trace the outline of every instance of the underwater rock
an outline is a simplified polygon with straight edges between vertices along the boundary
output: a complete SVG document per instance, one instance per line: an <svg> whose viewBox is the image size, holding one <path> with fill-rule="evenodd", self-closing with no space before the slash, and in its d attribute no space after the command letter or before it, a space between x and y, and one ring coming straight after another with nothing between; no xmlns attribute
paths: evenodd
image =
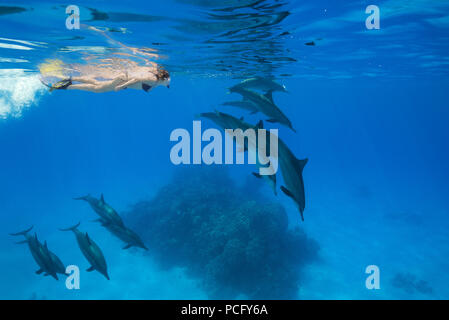
<svg viewBox="0 0 449 320"><path fill-rule="evenodd" d="M210 298L221 299L230 299L242 295L252 299L297 299L302 267L317 258L318 246L316 242L308 238L300 228L289 229L287 213L280 204L272 201L255 189L247 193L248 183L238 186L227 174L223 168L201 166L193 168L183 167L166 186L162 187L152 200L137 203L126 215L128 224L139 233L147 244L151 254L160 265L167 268L183 267L189 275L199 279Z"/></svg>

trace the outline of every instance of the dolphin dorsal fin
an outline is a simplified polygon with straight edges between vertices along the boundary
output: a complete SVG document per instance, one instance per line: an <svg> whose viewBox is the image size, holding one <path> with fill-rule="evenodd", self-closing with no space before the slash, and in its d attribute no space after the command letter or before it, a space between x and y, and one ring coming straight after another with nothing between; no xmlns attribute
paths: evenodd
<svg viewBox="0 0 449 320"><path fill-rule="evenodd" d="M238 119L241 121L245 120L244 119L244 117L242 116Z"/></svg>
<svg viewBox="0 0 449 320"><path fill-rule="evenodd" d="M100 201L103 203L105 203L104 196L105 195L101 194Z"/></svg>
<svg viewBox="0 0 449 320"><path fill-rule="evenodd" d="M274 103L273 99L272 94L273 91L271 90L269 91L263 95L265 96L265 97L273 103Z"/></svg>
<svg viewBox="0 0 449 320"><path fill-rule="evenodd" d="M258 129L263 129L263 120L260 120L256 125L255 127Z"/></svg>

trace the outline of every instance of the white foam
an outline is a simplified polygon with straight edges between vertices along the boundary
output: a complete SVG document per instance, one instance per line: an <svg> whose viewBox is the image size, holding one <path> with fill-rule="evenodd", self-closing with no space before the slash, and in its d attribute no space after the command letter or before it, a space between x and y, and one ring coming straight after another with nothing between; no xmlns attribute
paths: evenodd
<svg viewBox="0 0 449 320"><path fill-rule="evenodd" d="M25 63L30 61L24 59L10 58L6 58L0 57L0 63Z"/></svg>
<svg viewBox="0 0 449 320"><path fill-rule="evenodd" d="M35 50L32 48L21 45L5 43L0 42L0 48L12 49L19 50Z"/></svg>
<svg viewBox="0 0 449 320"><path fill-rule="evenodd" d="M45 88L40 81L37 74L27 73L25 69L0 69L0 119L5 119L9 117L20 117L24 109L29 107L36 103L40 95L46 91Z"/></svg>

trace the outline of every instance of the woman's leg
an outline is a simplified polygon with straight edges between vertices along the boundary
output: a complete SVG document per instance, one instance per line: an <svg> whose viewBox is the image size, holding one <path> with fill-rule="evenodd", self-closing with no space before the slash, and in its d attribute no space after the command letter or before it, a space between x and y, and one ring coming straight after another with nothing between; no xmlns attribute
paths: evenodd
<svg viewBox="0 0 449 320"><path fill-rule="evenodd" d="M71 77L72 81L84 83L93 84L98 84L98 81L92 78L88 77Z"/></svg>
<svg viewBox="0 0 449 320"><path fill-rule="evenodd" d="M67 89L76 90L81 90L93 92L98 93L112 91L114 90L116 84L116 80L112 80L110 81L103 81L105 82L96 81L95 83L91 83L73 84L67 87Z"/></svg>
<svg viewBox="0 0 449 320"><path fill-rule="evenodd" d="M94 84L84 83L82 84L73 84L67 87L68 90L80 90L94 92L99 92L98 90L98 86Z"/></svg>

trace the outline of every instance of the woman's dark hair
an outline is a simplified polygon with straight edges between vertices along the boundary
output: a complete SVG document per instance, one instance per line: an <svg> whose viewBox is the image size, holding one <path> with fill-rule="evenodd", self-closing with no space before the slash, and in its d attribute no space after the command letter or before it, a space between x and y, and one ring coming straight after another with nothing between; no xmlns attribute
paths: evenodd
<svg viewBox="0 0 449 320"><path fill-rule="evenodd" d="M166 80L170 77L169 73L165 70L161 68L158 68L156 76L158 80Z"/></svg>

